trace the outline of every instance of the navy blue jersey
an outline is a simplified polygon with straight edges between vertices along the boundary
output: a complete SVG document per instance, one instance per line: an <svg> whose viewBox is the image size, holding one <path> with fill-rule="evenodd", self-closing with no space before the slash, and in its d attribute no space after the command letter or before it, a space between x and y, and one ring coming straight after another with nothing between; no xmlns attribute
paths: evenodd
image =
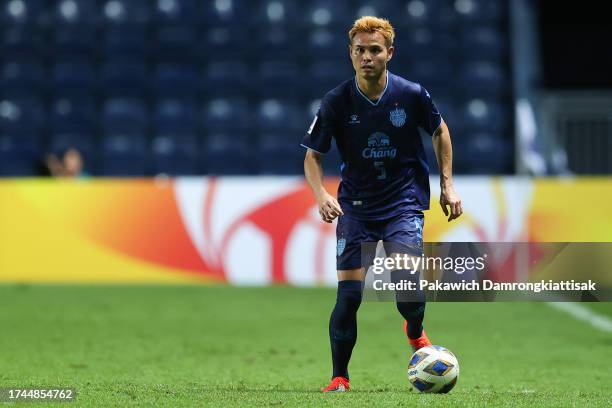
<svg viewBox="0 0 612 408"><path fill-rule="evenodd" d="M432 136L441 123L441 117L429 94L422 86L388 72L386 87L381 97L375 102L366 97L358 87L355 78L346 81L325 95L316 116L302 141L303 146L321 153L328 153L334 138L342 160L338 199L345 214L361 220L384 220L405 212L428 209L430 196L429 181L429 170L425 152L418 130L419 126Z"/></svg>

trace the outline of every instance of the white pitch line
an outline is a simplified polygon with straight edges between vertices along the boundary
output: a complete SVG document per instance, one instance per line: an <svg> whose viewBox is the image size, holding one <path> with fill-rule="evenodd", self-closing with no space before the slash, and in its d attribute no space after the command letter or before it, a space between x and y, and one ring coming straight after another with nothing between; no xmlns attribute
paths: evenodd
<svg viewBox="0 0 612 408"><path fill-rule="evenodd" d="M546 302L552 307L556 309L567 313L575 318L586 322L598 329L605 332L612 333L612 320L606 316L598 314L578 303L558 302Z"/></svg>

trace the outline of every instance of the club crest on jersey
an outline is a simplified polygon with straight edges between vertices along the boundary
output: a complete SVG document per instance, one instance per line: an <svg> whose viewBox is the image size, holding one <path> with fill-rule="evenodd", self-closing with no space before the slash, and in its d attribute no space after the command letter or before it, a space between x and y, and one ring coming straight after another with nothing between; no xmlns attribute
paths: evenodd
<svg viewBox="0 0 612 408"><path fill-rule="evenodd" d="M359 124L360 122L359 116L355 114L351 114L349 118L349 124Z"/></svg>
<svg viewBox="0 0 612 408"><path fill-rule="evenodd" d="M339 238L337 242L337 254L339 257L343 253L346 246L346 239L344 238Z"/></svg>
<svg viewBox="0 0 612 408"><path fill-rule="evenodd" d="M396 108L390 111L390 120L394 127L401 127L405 124L406 118L406 113L404 109L402 108Z"/></svg>

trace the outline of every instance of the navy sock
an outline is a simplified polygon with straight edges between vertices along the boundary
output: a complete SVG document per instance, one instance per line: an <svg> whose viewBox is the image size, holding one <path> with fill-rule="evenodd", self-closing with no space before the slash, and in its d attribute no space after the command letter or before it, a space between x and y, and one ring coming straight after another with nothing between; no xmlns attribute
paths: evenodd
<svg viewBox="0 0 612 408"><path fill-rule="evenodd" d="M424 318L425 306L425 302L404 302L398 301L396 304L397 308L400 313L408 323L408 327L407 334L410 339L416 339L421 337L423 328L422 325Z"/></svg>
<svg viewBox="0 0 612 408"><path fill-rule="evenodd" d="M357 337L357 324L356 315L362 299L362 282L358 280L347 280L338 282L338 287L336 303L331 315L329 326L329 331L332 355L333 369L333 373L332 378L339 376L349 378L348 371L348 365Z"/></svg>
<svg viewBox="0 0 612 408"><path fill-rule="evenodd" d="M407 335L411 339L416 339L422 336L422 324L424 319L425 307L425 299L423 291L417 289L413 291L401 290L396 290L396 305L398 310L402 316L408 323ZM418 283L419 273L412 274L407 270L396 270L391 273L391 278L392 282L397 283L401 281L410 281L415 282L418 289Z"/></svg>

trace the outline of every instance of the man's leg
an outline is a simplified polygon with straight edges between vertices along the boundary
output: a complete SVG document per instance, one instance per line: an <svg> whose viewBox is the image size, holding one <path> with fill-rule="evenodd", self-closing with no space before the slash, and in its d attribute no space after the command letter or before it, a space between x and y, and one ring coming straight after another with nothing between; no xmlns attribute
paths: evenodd
<svg viewBox="0 0 612 408"><path fill-rule="evenodd" d="M422 324L424 319L425 309L425 301L423 292L417 289L413 291L407 290L396 290L396 305L397 309L407 322L405 329L407 335L409 339L417 339L421 337L423 329ZM410 281L415 283L418 289L419 272L413 273L409 270L396 270L391 273L392 282Z"/></svg>
<svg viewBox="0 0 612 408"><path fill-rule="evenodd" d="M349 389L349 380L348 366L357 337L357 312L362 300L363 283L365 276L365 270L362 266L361 251L361 243L369 239L372 234L363 222L341 215L338 220L337 231L337 266L338 286L336 302L329 321L329 332L333 366L332 383L322 391L344 391Z"/></svg>
<svg viewBox="0 0 612 408"><path fill-rule="evenodd" d="M348 365L357 337L357 322L356 317L362 298L362 290L364 273L361 268L350 270L338 270L338 288L336 302L330 318L329 327L329 333L331 346L333 367L333 373L332 378L337 377L349 378L348 369Z"/></svg>
<svg viewBox="0 0 612 408"><path fill-rule="evenodd" d="M416 213L406 214L389 221L385 228L385 248L390 252L404 254L417 257L421 256L423 247L422 236L424 217L421 211ZM412 291L396 291L396 307L405 320L404 330L413 349L417 349L431 344L423 329L423 323L425 311L425 297L423 291L418 290ZM420 276L420 271L402 269L391 272L391 278L394 283L403 280L415 282L418 288L418 283Z"/></svg>

